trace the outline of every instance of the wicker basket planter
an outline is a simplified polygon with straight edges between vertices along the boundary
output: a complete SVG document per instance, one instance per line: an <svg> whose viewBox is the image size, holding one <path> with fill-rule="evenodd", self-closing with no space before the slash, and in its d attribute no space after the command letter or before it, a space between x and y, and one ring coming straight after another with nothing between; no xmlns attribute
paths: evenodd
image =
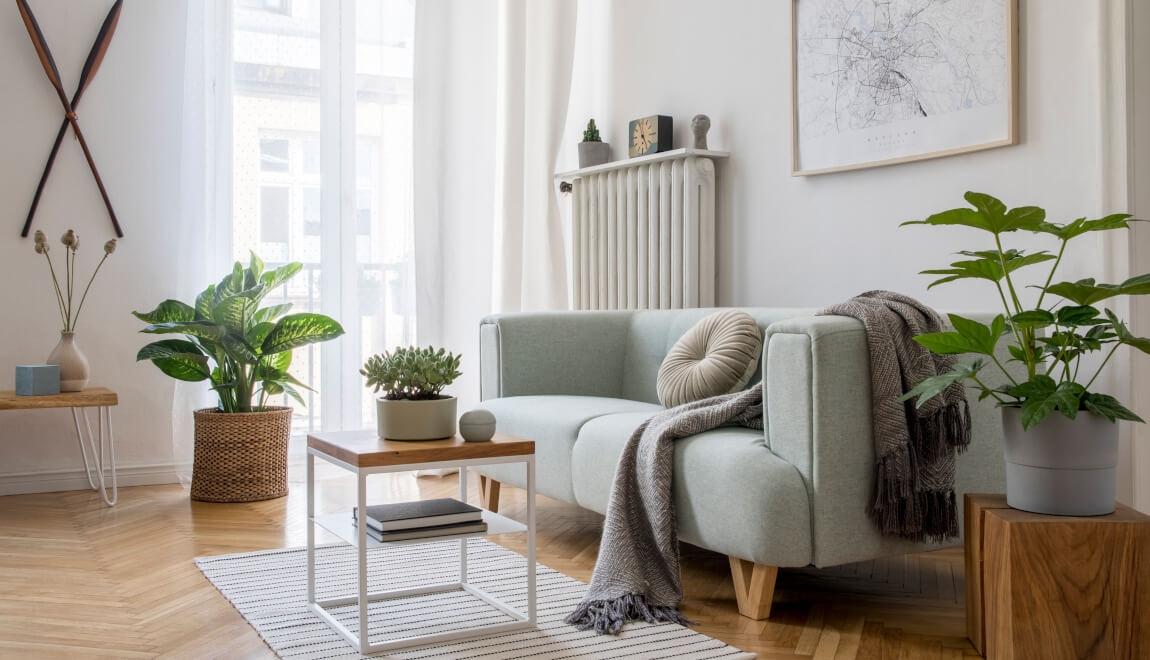
<svg viewBox="0 0 1150 660"><path fill-rule="evenodd" d="M292 409L288 407L269 407L266 411L247 413L222 413L215 409L202 409L194 411L195 427L195 446L191 498L198 501L217 502L250 502L282 497L288 493L287 472L288 445L291 427Z"/></svg>

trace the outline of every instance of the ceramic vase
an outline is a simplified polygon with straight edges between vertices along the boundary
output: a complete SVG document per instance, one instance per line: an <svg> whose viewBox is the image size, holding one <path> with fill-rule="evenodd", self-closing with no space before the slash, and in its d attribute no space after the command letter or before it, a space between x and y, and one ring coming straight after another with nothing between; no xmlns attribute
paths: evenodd
<svg viewBox="0 0 1150 660"><path fill-rule="evenodd" d="M1006 406L1003 410L1008 505L1014 508L1036 513L1067 516L1084 516L1105 515L1115 511L1118 426L1100 416L1084 411L1079 412L1073 421L1058 413L1053 413L1030 430L1023 430L1020 409Z"/></svg>
<svg viewBox="0 0 1150 660"><path fill-rule="evenodd" d="M89 362L75 342L74 332L68 331L63 331L59 342L47 359L47 363L59 366L60 392L75 392L83 390L88 383L90 372Z"/></svg>

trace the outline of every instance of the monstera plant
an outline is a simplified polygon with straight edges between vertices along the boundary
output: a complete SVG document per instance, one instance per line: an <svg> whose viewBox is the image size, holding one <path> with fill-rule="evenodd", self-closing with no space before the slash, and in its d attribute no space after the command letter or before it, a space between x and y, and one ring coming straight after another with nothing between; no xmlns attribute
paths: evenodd
<svg viewBox="0 0 1150 660"><path fill-rule="evenodd" d="M1115 422L1143 420L1114 397L1097 389L1099 376L1122 346L1150 354L1150 339L1135 336L1124 321L1101 304L1116 297L1150 294L1150 273L1112 284L1089 278L1072 281L1055 280L1071 242L1091 233L1127 229L1134 220L1129 213L1117 213L1094 219L1082 217L1063 224L1049 222L1043 209L1032 205L1008 209L1003 202L985 193L967 192L965 198L970 206L945 211L903 225L958 226L980 230L989 241L984 249L958 252L963 257L944 268L921 271L935 278L930 287L966 280L980 280L990 284L1001 312L987 323L951 314L953 330L915 336L916 341L937 354L974 354L976 359L960 362L952 372L923 381L905 396L921 405L954 383L967 382L977 391L980 399L993 399L1003 410L1006 441L1008 501L1012 506L1038 512L1083 515L1109 513L1114 507L1117 438ZM1022 231L1051 241L1051 249L1028 252L1006 247L1003 239ZM987 371L998 372L997 384L988 383ZM1032 269L1037 277L1022 279Z"/></svg>
<svg viewBox="0 0 1150 660"><path fill-rule="evenodd" d="M254 252L247 267L237 261L231 272L199 294L192 305L169 298L149 312L132 312L147 325L140 332L158 335L183 335L153 342L138 350L137 361L149 360L169 377L184 381L208 381L218 397L218 407L196 411L196 456L192 486L192 498L211 501L252 501L286 494L286 448L290 432L291 408L268 406L270 396L285 394L304 405L298 388L308 388L289 372L294 348L338 338L344 331L338 322L320 313L291 313L292 303L261 305L267 295L297 274L303 265L293 262L270 270Z"/></svg>

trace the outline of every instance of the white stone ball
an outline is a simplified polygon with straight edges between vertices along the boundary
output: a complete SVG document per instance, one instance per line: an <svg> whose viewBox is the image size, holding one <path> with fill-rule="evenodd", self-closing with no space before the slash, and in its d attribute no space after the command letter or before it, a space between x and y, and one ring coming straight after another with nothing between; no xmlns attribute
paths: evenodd
<svg viewBox="0 0 1150 660"><path fill-rule="evenodd" d="M471 442L478 442L489 441L494 436L496 429L496 419L493 413L484 409L476 409L464 413L459 420L459 431L465 440Z"/></svg>

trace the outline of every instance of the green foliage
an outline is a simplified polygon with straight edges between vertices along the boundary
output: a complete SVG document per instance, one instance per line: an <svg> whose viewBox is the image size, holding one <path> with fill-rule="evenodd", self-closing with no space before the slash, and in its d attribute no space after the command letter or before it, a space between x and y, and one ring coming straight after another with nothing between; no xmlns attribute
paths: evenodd
<svg viewBox="0 0 1150 660"><path fill-rule="evenodd" d="M963 226L987 232L993 236L994 249L958 252L968 258L950 264L949 268L925 270L921 273L939 277L929 287L965 279L981 279L994 284L1004 312L987 325L955 315L949 316L954 331L920 334L913 339L934 353L952 355L970 353L985 356L1008 378L1009 385L990 389L978 376L987 363L984 359L957 365L952 371L923 381L902 398L915 399L919 406L957 382L967 382L980 392L980 399L993 398L1001 405L1021 408L1023 427L1029 430L1056 411L1073 420L1081 410L1114 420L1143 421L1112 397L1089 390L1119 346L1126 345L1150 355L1150 339L1136 337L1112 311L1099 309L1095 304L1120 295L1150 295L1150 274L1133 277L1119 284L1098 283L1092 278L1069 282L1052 283L1070 241L1090 232L1128 229L1134 220L1130 214L1116 213L1097 219L1080 218L1063 225L1047 222L1045 210L1031 206L1008 209L1004 203L988 194L969 192L964 196L970 207L955 208L903 225ZM1044 282L1033 305L1023 304L1013 274L1021 268L1053 261ZM1002 235L1019 231L1048 236L1058 239L1057 254L1044 251L1029 254L1002 246ZM995 355L1001 337L1009 336L1009 361L1025 366L1026 378L1018 381ZM1083 356L1100 351L1107 351L1093 376L1081 383L1079 373ZM1045 304L1048 296L1059 300Z"/></svg>
<svg viewBox="0 0 1150 660"><path fill-rule="evenodd" d="M442 398L441 391L462 374L459 370L461 356L448 353L442 348L397 347L393 351L371 356L360 371L366 378L366 385L384 393L384 398L392 400L422 400Z"/></svg>
<svg viewBox="0 0 1150 660"><path fill-rule="evenodd" d="M590 119L586 128L583 134L583 141L588 142L600 142L601 140L600 134L594 119Z"/></svg>
<svg viewBox="0 0 1150 660"><path fill-rule="evenodd" d="M324 315L307 313L285 315L291 308L290 302L260 307L263 297L301 271L302 264L292 263L267 271L262 260L253 253L246 269L239 261L218 283L210 285L198 295L193 306L174 300L164 300L151 312L132 312L136 317L148 324L141 333L183 335L185 339L163 339L144 346L137 354L137 361L150 360L164 373L179 380L195 382L209 380L219 399L219 409L225 412L247 412L264 409L268 395L287 394L305 406L297 387L308 388L288 372L294 348L334 339L345 333L339 323Z"/></svg>

